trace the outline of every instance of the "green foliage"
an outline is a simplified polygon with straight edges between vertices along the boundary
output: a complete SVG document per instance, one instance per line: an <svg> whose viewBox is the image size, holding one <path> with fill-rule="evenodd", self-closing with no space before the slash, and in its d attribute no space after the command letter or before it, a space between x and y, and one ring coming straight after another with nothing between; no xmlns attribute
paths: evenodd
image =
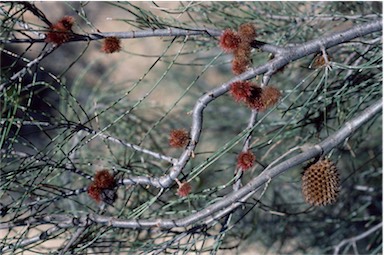
<svg viewBox="0 0 384 255"><path fill-rule="evenodd" d="M232 78L229 54L223 54L218 46L218 38L211 36L165 37L127 40L123 51L107 57L99 51L100 43L96 41L66 43L47 56L37 65L32 65L16 77L12 77L51 46L37 40L49 29L45 19L55 22L44 3L22 3L2 2L0 40L31 39L28 43L0 45L2 59L0 93L1 130L0 139L1 156L0 199L2 223L14 223L23 218L60 214L94 213L126 219L180 218L199 211L233 191L236 158L243 146L251 111L225 95L214 101L204 112L203 132L193 158L177 178L191 182L192 192L187 198L176 196L177 184L163 190L143 185L119 186L117 200L113 207L100 208L85 192L96 170L111 169L119 179L131 176L160 176L172 170L171 163L133 149L127 143L178 159L181 151L169 147L168 133L175 128L189 129L191 122L190 112L200 96ZM150 252L196 254L245 252L250 247L269 254L288 253L332 253L334 247L344 239L358 235L382 221L382 166L381 115L373 119L340 146L333 149L329 155L337 164L341 173L342 189L338 202L332 206L313 208L305 204L301 195L301 168L293 169L274 179L230 216L205 226L199 225L169 230L129 230L96 225L84 229L68 250L77 254L92 252L146 254ZM283 95L278 105L259 115L253 130L251 148L257 158L257 166L242 175L243 186L276 159L294 147L319 143L367 107L382 97L382 50L381 35L375 33L326 50L332 64L327 67L313 67L314 54L287 65L283 71L273 75L269 83L280 89ZM252 22L257 26L257 40L280 46L309 41L338 28L347 28L381 16L381 6L372 2L220 2L143 3L135 2L82 3L70 2L56 5L76 19L75 32L81 35L99 30L98 10L106 8L114 29L108 32L171 28L193 29L197 28L236 29L241 23ZM2 239L0 246L9 247L8 253L26 251L56 255L80 228L63 229L46 239L23 247L22 241L45 231L32 224L15 233L13 229L0 229ZM382 251L382 233L378 231L356 243L359 253L377 254ZM252 57L254 67L266 63L273 55L253 50ZM43 249L47 240L57 240L55 251ZM349 248L342 251L346 254L353 251ZM262 76L253 80L260 84Z"/></svg>

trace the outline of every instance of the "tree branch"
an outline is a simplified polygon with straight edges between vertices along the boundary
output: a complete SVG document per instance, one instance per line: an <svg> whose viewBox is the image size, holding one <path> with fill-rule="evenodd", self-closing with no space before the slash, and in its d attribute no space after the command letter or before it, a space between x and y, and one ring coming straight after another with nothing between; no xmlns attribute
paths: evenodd
<svg viewBox="0 0 384 255"><path fill-rule="evenodd" d="M334 255L340 254L339 252L341 247L347 244L354 245L355 245L356 242L367 237L368 236L381 228L382 228L382 222L380 222L380 223L376 225L359 235L351 238L345 239L338 244L334 247Z"/></svg>
<svg viewBox="0 0 384 255"><path fill-rule="evenodd" d="M56 224L62 228L66 228L81 225L98 224L121 228L139 229L157 227L164 229L168 229L176 227L185 227L196 223L207 218L209 223L231 212L239 206L263 185L284 172L315 157L328 153L333 148L334 148L355 132L355 131L381 111L383 102L379 100L363 111L358 116L347 122L336 132L318 144L308 148L304 152L292 157L273 167L264 171L259 175L253 179L243 187L236 191L234 191L217 202L189 216L179 219L164 219L142 220L127 220L94 214L89 214L77 216L65 215L49 215L42 218L29 219L28 224L36 223L45 224L51 223ZM0 229L5 228L9 228L9 224L0 224Z"/></svg>

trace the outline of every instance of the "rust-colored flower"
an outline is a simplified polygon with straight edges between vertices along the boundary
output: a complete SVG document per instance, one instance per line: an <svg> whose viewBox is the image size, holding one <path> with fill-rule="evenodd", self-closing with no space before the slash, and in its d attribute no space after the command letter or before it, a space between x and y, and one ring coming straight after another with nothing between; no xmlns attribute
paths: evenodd
<svg viewBox="0 0 384 255"><path fill-rule="evenodd" d="M92 182L88 187L87 192L89 196L97 202L100 202L101 200L101 195L102 189L99 188L96 184Z"/></svg>
<svg viewBox="0 0 384 255"><path fill-rule="evenodd" d="M50 31L46 34L46 38L45 41L59 45L68 41L73 37L73 34L71 30L75 20L72 16L64 16L64 17L50 27Z"/></svg>
<svg viewBox="0 0 384 255"><path fill-rule="evenodd" d="M253 167L254 163L256 159L255 155L250 151L245 151L247 152L242 152L238 155L237 162L238 167L239 167L244 171L252 167Z"/></svg>
<svg viewBox="0 0 384 255"><path fill-rule="evenodd" d="M94 177L94 184L98 187L102 189L110 189L115 187L116 186L116 182L113 175L111 173L110 174L108 170L104 169L97 172L96 173Z"/></svg>
<svg viewBox="0 0 384 255"><path fill-rule="evenodd" d="M233 55L234 53L234 58L238 59L240 62L240 60L245 61L249 63L250 62L251 52L252 49L249 43L240 42L239 47L234 50Z"/></svg>
<svg viewBox="0 0 384 255"><path fill-rule="evenodd" d="M281 96L281 92L276 88L272 86L267 86L262 89L261 97L261 101L263 105L263 108L260 110L264 110L276 104Z"/></svg>
<svg viewBox="0 0 384 255"><path fill-rule="evenodd" d="M331 204L335 202L338 196L340 189L340 181L339 174L336 167L334 163L328 159L324 159L317 162L311 165L305 169L302 178L302 191L304 198L306 202L312 205L319 206Z"/></svg>
<svg viewBox="0 0 384 255"><path fill-rule="evenodd" d="M175 129L170 132L170 134L169 143L171 147L177 148L181 148L186 146L188 143L190 138L188 132L184 129Z"/></svg>
<svg viewBox="0 0 384 255"><path fill-rule="evenodd" d="M246 102L248 98L252 95L252 87L251 89L252 83L248 81L235 81L237 82L233 82L230 86L230 91L229 91L232 97L238 102L243 101L241 102Z"/></svg>
<svg viewBox="0 0 384 255"><path fill-rule="evenodd" d="M245 103L246 103L246 105L252 109L260 111L264 109L264 104L262 99L262 95L263 89L257 85L256 84L253 84L252 88L251 86L251 94L247 99Z"/></svg>
<svg viewBox="0 0 384 255"><path fill-rule="evenodd" d="M89 196L99 203L101 201L111 205L113 204L117 197L116 192L116 188L115 190L117 183L113 176L108 170L104 169L103 170L97 171L94 177L94 179L88 187L87 192Z"/></svg>
<svg viewBox="0 0 384 255"><path fill-rule="evenodd" d="M253 24L249 23L245 23L239 26L238 33L240 37L243 42L247 42L249 43L254 40L254 39L256 36L256 30Z"/></svg>
<svg viewBox="0 0 384 255"><path fill-rule="evenodd" d="M188 195L190 194L188 193L190 193L192 189L191 185L187 182L184 182L179 184L179 189L178 187L177 193L180 197L184 197Z"/></svg>
<svg viewBox="0 0 384 255"><path fill-rule="evenodd" d="M108 54L116 52L119 52L121 49L121 41L119 38L115 37L108 37L103 40L102 48L101 50L106 53Z"/></svg>
<svg viewBox="0 0 384 255"><path fill-rule="evenodd" d="M239 45L240 41L241 41L240 38L236 32L230 29L226 29L221 36L219 42L220 46L223 50L227 52L231 52L235 50Z"/></svg>
<svg viewBox="0 0 384 255"><path fill-rule="evenodd" d="M250 63L250 60L245 58L234 58L232 61L232 71L235 75L239 75L247 70L248 67Z"/></svg>

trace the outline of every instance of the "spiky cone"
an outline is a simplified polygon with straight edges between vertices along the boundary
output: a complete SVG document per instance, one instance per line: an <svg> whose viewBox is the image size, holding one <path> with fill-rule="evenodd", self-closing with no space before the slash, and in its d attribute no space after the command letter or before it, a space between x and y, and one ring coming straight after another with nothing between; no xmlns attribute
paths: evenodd
<svg viewBox="0 0 384 255"><path fill-rule="evenodd" d="M316 206L322 206L331 204L335 202L338 196L340 189L340 180L338 171L334 163L328 159L324 159L316 162L305 169L302 178L302 192L305 200L308 204Z"/></svg>

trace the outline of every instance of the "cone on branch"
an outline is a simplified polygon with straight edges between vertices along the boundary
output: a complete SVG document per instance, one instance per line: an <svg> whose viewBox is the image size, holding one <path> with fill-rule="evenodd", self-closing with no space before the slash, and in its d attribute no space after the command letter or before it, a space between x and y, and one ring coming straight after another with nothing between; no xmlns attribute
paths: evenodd
<svg viewBox="0 0 384 255"><path fill-rule="evenodd" d="M337 199L340 189L340 180L338 171L334 163L328 159L324 159L316 162L305 169L302 178L302 193L306 202L311 205L317 206L321 206L333 204Z"/></svg>

